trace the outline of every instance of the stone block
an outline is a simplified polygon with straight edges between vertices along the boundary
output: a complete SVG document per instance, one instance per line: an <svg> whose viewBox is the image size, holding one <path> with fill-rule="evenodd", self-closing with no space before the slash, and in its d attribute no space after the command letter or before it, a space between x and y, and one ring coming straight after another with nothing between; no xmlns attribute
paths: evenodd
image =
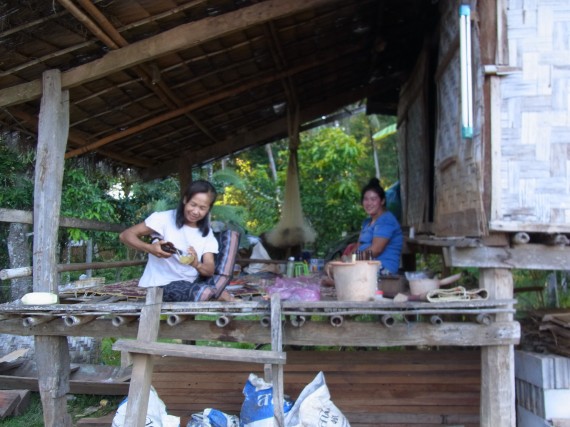
<svg viewBox="0 0 570 427"><path fill-rule="evenodd" d="M515 377L544 389L566 389L570 388L570 358L551 354L542 354L523 351L515 351Z"/></svg>

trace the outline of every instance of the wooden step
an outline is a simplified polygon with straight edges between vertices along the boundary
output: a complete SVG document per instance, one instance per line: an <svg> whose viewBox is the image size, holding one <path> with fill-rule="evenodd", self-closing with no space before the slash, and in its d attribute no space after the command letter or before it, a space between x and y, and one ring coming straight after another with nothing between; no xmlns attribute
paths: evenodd
<svg viewBox="0 0 570 427"><path fill-rule="evenodd" d="M199 346L195 345L175 344L156 342L148 342L136 340L118 340L113 346L113 350L126 351L132 353L144 354L164 357L167 356L183 358L200 359L265 364L286 364L286 353L277 351L239 349L231 348Z"/></svg>

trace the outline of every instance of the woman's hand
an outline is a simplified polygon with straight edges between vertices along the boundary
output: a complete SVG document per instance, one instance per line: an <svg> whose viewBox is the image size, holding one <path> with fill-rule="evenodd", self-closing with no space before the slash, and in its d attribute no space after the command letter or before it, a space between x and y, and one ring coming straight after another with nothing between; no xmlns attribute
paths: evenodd
<svg viewBox="0 0 570 427"><path fill-rule="evenodd" d="M168 258L173 255L161 249L161 245L167 243L167 241L155 239L152 244L142 239L145 236L150 236L156 232L150 228L143 222L130 227L120 233L119 237L121 242L134 249L146 252L160 258Z"/></svg>
<svg viewBox="0 0 570 427"><path fill-rule="evenodd" d="M150 247L147 251L148 253L153 255L157 257L158 258L170 258L172 255L172 253L167 252L162 249L161 245L162 245L168 242L163 240L155 239L150 245Z"/></svg>
<svg viewBox="0 0 570 427"><path fill-rule="evenodd" d="M188 247L188 253L193 255L194 259L189 265L195 268L201 276L208 277L212 276L215 271L215 263L214 254L208 253L203 254L201 262L198 258L197 254L193 247Z"/></svg>

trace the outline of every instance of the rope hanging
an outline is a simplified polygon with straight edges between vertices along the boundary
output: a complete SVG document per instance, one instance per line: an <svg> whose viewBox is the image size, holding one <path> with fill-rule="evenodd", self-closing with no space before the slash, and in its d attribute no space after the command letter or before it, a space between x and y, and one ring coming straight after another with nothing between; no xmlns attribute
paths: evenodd
<svg viewBox="0 0 570 427"><path fill-rule="evenodd" d="M315 232L305 219L303 214L300 195L298 166L297 157L297 151L299 144L299 129L300 127L299 110L297 107L293 114L288 113L289 149L289 157L287 173L287 180L285 188L285 198L279 222L275 228L267 233L267 239L270 244L276 247L286 248L313 242L315 239Z"/></svg>

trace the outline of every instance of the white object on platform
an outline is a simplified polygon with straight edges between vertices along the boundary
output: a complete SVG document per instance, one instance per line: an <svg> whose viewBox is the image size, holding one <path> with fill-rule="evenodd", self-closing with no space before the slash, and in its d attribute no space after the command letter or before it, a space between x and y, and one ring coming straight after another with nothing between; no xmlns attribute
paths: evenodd
<svg viewBox="0 0 570 427"><path fill-rule="evenodd" d="M52 293L46 292L31 292L33 293L28 293L24 295L21 299L22 303L26 305L43 305L54 304L58 303L58 295Z"/></svg>

